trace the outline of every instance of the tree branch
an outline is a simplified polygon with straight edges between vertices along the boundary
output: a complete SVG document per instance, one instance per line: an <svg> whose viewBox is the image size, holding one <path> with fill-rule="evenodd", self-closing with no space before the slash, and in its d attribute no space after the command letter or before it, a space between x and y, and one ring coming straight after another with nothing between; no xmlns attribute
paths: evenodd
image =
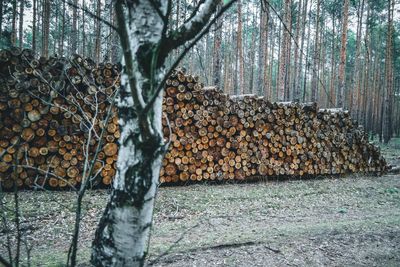
<svg viewBox="0 0 400 267"><path fill-rule="evenodd" d="M86 8L82 7L77 5L72 2L65 0L61 0L64 2L70 6L71 6L76 9L79 9L83 11L89 15L91 17L102 22L109 27L116 31L118 31L118 28L116 27L110 22L98 16Z"/></svg>
<svg viewBox="0 0 400 267"><path fill-rule="evenodd" d="M4 265L6 267L12 267L12 265L5 259L0 255L0 263Z"/></svg>
<svg viewBox="0 0 400 267"><path fill-rule="evenodd" d="M165 25L166 23L167 25L167 18L164 14L163 15L161 11L154 0L149 0L149 1L153 8L163 21Z"/></svg>
<svg viewBox="0 0 400 267"><path fill-rule="evenodd" d="M207 0L200 0L198 4L193 11L189 17L189 18L184 21L184 23L188 22L190 20L195 16L199 9L201 5L202 4ZM220 2L221 1L223 0L216 0Z"/></svg>
<svg viewBox="0 0 400 267"><path fill-rule="evenodd" d="M238 0L231 0L231 1L224 5L220 10L214 17L207 25L189 44L184 47L184 49L177 58L170 68L160 84L159 84L157 89L150 100L147 104L143 110L143 114L146 114L151 108L157 98L159 94L163 89L163 87L166 81L183 58L192 47L209 31L211 27L224 12L231 7L232 4ZM190 40L191 39L187 39L186 41Z"/></svg>
<svg viewBox="0 0 400 267"><path fill-rule="evenodd" d="M167 6L167 10L165 15L165 19L164 23L165 22L163 27L162 36L163 39L166 38L166 35L168 28L170 17L170 15L172 11L172 0L168 0Z"/></svg>
<svg viewBox="0 0 400 267"><path fill-rule="evenodd" d="M207 24L210 18L215 11L220 1L210 0L206 0L199 5L197 14L192 18L176 30L171 32L164 41L163 46L164 57L171 51L176 48L184 44L185 42L194 38L198 35ZM223 9L225 10L233 4L237 0L232 0L224 5Z"/></svg>

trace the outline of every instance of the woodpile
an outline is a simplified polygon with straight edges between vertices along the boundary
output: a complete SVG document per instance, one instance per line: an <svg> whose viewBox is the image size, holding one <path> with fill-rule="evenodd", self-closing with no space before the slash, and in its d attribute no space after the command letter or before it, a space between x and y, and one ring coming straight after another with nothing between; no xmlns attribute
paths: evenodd
<svg viewBox="0 0 400 267"><path fill-rule="evenodd" d="M35 59L30 50L13 49L0 51L0 178L3 188L8 189L12 188L15 183L19 187L30 187L35 186L57 188L65 188L79 184L83 178L86 155L92 160L101 136L104 131L102 142L104 146L98 154L97 159L94 163L94 172L101 176L103 184L109 185L115 173L118 148L116 142L120 135L118 128L117 114L114 108L111 113L108 125L103 125L110 106L110 101L119 85L119 66L110 64L102 64L97 66L89 59L85 59L77 55L68 60L64 58L45 58Z"/></svg>
<svg viewBox="0 0 400 267"><path fill-rule="evenodd" d="M230 97L215 88L203 88L197 77L185 74L183 70L176 70L167 81L165 87L163 128L166 141L170 141L170 146L164 159L159 180L164 183L207 180L249 179L256 176L296 176L351 173L356 172L386 172L386 164L378 149L369 143L367 136L347 112L339 109L318 110L316 104L272 103L263 98L252 95L234 96ZM29 50L0 50L0 179L3 188L10 189L15 184L20 187L40 186L54 188L62 188L79 185L84 178L86 157L90 160L94 158L99 142L103 144L94 162L94 172L102 185L109 185L116 172L119 133L117 111L112 107L109 123L105 124L111 100L119 86L119 66L110 64L101 64L97 66L89 59L85 59L77 55L68 60L63 58L36 59Z"/></svg>
<svg viewBox="0 0 400 267"><path fill-rule="evenodd" d="M315 103L306 104L290 103L272 103L264 98L251 95L234 96L230 97L215 88L202 88L197 78L178 70L167 80L163 109L168 116L164 116L164 135L170 140L171 144L163 162L160 180L166 182L237 179L242 180L257 176L296 176L352 173L357 172L385 172L386 164L378 149L369 143L366 133L352 120L347 112L340 109L318 110ZM169 136L168 120L171 126L172 132Z"/></svg>

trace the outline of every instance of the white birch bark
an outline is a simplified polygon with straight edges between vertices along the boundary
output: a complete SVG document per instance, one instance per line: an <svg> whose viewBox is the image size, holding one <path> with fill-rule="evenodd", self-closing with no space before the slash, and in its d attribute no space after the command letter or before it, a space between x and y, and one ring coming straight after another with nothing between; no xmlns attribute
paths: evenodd
<svg viewBox="0 0 400 267"><path fill-rule="evenodd" d="M163 141L161 119L162 91L146 115L141 113L147 99L151 97L152 81L150 74L150 64L152 57L142 51L151 52L158 44L161 38L163 27L162 19L154 10L148 1L138 1L132 9L135 15L125 14L126 27L128 34L131 57L132 62L124 62L124 71L121 81L120 95L117 101L120 116L119 121L121 133L117 166L117 174L114 181L112 195L101 220L93 244L92 263L97 266L143 266L148 247L154 203L161 165ZM159 67L153 79L153 86L161 82L163 68ZM125 60L129 60L125 55Z"/></svg>
<svg viewBox="0 0 400 267"><path fill-rule="evenodd" d="M181 27L168 35L166 31L171 1L157 0L137 0L133 1L115 0L115 6L118 23L120 39L124 57L121 86L117 103L119 110L119 122L121 134L119 141L119 151L116 174L110 199L97 228L93 245L91 263L96 266L127 266L132 267L144 265L149 242L153 210L161 163L166 147L163 142L162 125L162 83L165 79L164 63L166 58L174 48L184 45L186 41L193 40L192 44L199 40L197 35L201 36L202 30L207 24L216 8L218 2L213 0L207 0L201 3L195 16ZM232 0L223 7L229 8L236 0Z"/></svg>

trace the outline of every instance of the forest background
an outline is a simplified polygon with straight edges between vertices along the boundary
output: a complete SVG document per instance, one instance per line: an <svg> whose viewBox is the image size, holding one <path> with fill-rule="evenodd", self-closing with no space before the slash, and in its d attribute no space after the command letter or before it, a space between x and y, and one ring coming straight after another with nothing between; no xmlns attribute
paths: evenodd
<svg viewBox="0 0 400 267"><path fill-rule="evenodd" d="M394 136L400 136L400 77L397 73L400 68L398 3L394 0L276 0L267 1L242 0L226 12L213 28L188 54L182 63L188 72L199 75L206 85L216 85L228 94L255 94L266 97L272 101L282 101L317 102L321 108L344 108L373 136L386 143ZM41 56L69 56L76 53L92 58L98 63L108 61L119 62L121 54L118 36L114 30L116 19L112 0L53 0L0 0L0 48L16 47L32 49ZM199 0L174 0L171 19L176 27L189 18ZM173 62L179 51L175 52L168 62Z"/></svg>

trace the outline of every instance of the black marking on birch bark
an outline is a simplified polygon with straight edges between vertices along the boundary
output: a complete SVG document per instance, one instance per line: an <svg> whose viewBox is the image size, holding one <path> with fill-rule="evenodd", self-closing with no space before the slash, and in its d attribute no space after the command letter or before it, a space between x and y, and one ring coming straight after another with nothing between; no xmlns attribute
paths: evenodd
<svg viewBox="0 0 400 267"><path fill-rule="evenodd" d="M134 165L129 167L125 175L126 189L133 201L133 205L138 208L141 208L144 204L145 196L150 189L152 185L152 163L151 165L148 156L138 163Z"/></svg>
<svg viewBox="0 0 400 267"><path fill-rule="evenodd" d="M123 99L131 97L131 92L125 89L127 88L123 85L121 85L120 88L119 92L121 100L122 99Z"/></svg>
<svg viewBox="0 0 400 267"><path fill-rule="evenodd" d="M147 223L141 227L141 231L146 231L144 230L148 229L152 227L152 223L150 222L151 223Z"/></svg>
<svg viewBox="0 0 400 267"><path fill-rule="evenodd" d="M111 253L108 257L104 252L106 246L108 251L109 250L115 251L115 247L114 242L112 238L113 234L113 230L112 225L113 225L113 221L110 214L110 209L114 202L110 201L107 205L103 215L98 225L95 235L95 237L92 243L93 251L91 257L91 263L95 266L107 266L111 265L114 253ZM105 238L104 230L106 226L108 226L107 231L107 235L111 238ZM107 263L104 265L102 264Z"/></svg>
<svg viewBox="0 0 400 267"><path fill-rule="evenodd" d="M148 42L149 43L143 43L138 49L136 53L136 57L138 60L138 66L140 66L139 72L144 76L142 77L150 77L151 71L151 60L152 56L153 50L156 45ZM144 89L143 92L145 91Z"/></svg>

